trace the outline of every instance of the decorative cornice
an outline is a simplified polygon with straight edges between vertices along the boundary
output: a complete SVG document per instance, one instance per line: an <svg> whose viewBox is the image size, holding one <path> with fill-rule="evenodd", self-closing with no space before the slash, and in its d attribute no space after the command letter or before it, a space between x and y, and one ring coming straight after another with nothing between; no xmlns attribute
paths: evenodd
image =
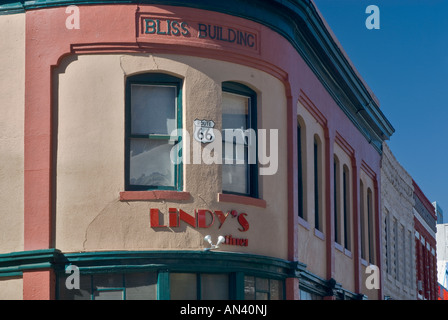
<svg viewBox="0 0 448 320"><path fill-rule="evenodd" d="M266 26L286 38L298 52L335 101L353 123L378 152L382 153L382 142L389 139L395 130L380 109L376 99L352 65L311 0L293 0L285 1L281 0L265 1L243 0L229 0L225 1L207 0L188 1L184 0L103 0L37 0L35 1L8 1L0 6L0 14L8 14L43 8L72 5L117 4L156 4L188 7L219 12L251 20Z"/></svg>

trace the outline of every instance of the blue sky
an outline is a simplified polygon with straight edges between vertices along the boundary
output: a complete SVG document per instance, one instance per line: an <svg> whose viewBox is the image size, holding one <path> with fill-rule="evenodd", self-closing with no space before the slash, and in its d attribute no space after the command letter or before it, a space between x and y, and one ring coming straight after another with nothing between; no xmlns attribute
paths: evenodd
<svg viewBox="0 0 448 320"><path fill-rule="evenodd" d="M448 77L448 0L313 0L358 71L380 101L380 108L396 130L388 143L396 158L418 184L431 202L437 201L447 217L448 215ZM380 29L366 29L365 22L369 15L365 13L368 5L376 5L380 11Z"/></svg>

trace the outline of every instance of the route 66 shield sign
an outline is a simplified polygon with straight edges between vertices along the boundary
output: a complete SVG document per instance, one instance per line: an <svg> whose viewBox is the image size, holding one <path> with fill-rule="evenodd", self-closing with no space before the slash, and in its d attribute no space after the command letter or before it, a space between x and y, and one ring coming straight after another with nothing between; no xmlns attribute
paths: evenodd
<svg viewBox="0 0 448 320"><path fill-rule="evenodd" d="M213 141L214 141L215 137L213 129L215 124L212 120L200 120L196 119L195 121L194 119L194 137L196 141L203 143L209 143Z"/></svg>

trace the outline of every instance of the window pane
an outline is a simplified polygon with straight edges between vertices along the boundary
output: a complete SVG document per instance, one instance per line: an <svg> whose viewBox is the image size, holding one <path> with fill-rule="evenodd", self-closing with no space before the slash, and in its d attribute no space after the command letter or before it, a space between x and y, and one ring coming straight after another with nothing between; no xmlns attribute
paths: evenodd
<svg viewBox="0 0 448 320"><path fill-rule="evenodd" d="M311 295L310 293L306 291L300 290L300 300L311 300Z"/></svg>
<svg viewBox="0 0 448 320"><path fill-rule="evenodd" d="M126 279L126 300L157 300L157 272L148 272L146 273L130 273L125 275Z"/></svg>
<svg viewBox="0 0 448 320"><path fill-rule="evenodd" d="M249 169L247 165L243 164L222 164L222 187L223 191L241 193L248 193L248 171Z"/></svg>
<svg viewBox="0 0 448 320"><path fill-rule="evenodd" d="M223 144L222 187L224 191L240 193L249 193L248 183L249 179L248 153L247 146L247 139L244 135L248 123L250 98L244 96L223 92L222 99L222 112ZM224 129L233 129L233 131L229 130Z"/></svg>
<svg viewBox="0 0 448 320"><path fill-rule="evenodd" d="M269 280L265 278L256 278L256 281L255 286L257 291L269 291Z"/></svg>
<svg viewBox="0 0 448 320"><path fill-rule="evenodd" d="M268 293L262 292L258 292L257 290L256 295L256 300L269 300Z"/></svg>
<svg viewBox="0 0 448 320"><path fill-rule="evenodd" d="M249 103L250 99L247 97L230 93L223 92L222 97L222 129L247 129L248 111Z"/></svg>
<svg viewBox="0 0 448 320"><path fill-rule="evenodd" d="M108 290L104 291L96 291L94 296L94 300L123 300L123 290Z"/></svg>
<svg viewBox="0 0 448 320"><path fill-rule="evenodd" d="M66 285L66 281L69 275L59 277L59 300L91 300L91 275L80 275L80 284L79 282L80 288L78 289L68 289Z"/></svg>
<svg viewBox="0 0 448 320"><path fill-rule="evenodd" d="M283 298L283 281L277 280L270 280L270 300L282 300Z"/></svg>
<svg viewBox="0 0 448 320"><path fill-rule="evenodd" d="M254 300L255 298L255 278L251 276L245 276L244 280L244 284L245 300Z"/></svg>
<svg viewBox="0 0 448 320"><path fill-rule="evenodd" d="M201 274L201 300L225 300L229 299L229 278L227 274Z"/></svg>
<svg viewBox="0 0 448 320"><path fill-rule="evenodd" d="M170 273L170 288L171 300L197 300L197 283L196 274L192 273Z"/></svg>
<svg viewBox="0 0 448 320"><path fill-rule="evenodd" d="M131 134L158 134L169 135L176 127L176 87L170 86L140 85L134 84L131 87Z"/></svg>
<svg viewBox="0 0 448 320"><path fill-rule="evenodd" d="M164 140L135 139L131 139L130 144L130 185L157 186L174 186L174 166L171 161L170 154L171 150L174 145Z"/></svg>
<svg viewBox="0 0 448 320"><path fill-rule="evenodd" d="M93 275L93 283L94 289L99 289L116 288L120 288L124 286L123 279L123 275L121 274L115 274L111 273L113 274L103 274Z"/></svg>

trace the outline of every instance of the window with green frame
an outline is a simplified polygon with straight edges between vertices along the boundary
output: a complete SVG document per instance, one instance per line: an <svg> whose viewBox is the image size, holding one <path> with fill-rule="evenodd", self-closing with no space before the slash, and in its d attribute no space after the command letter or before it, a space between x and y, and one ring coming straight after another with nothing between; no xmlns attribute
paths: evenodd
<svg viewBox="0 0 448 320"><path fill-rule="evenodd" d="M171 75L156 73L149 73L128 77L126 81L126 127L125 186L126 190L182 190L182 164L177 164L171 161L171 152L174 146L182 140L181 133L182 123L182 80Z"/></svg>
<svg viewBox="0 0 448 320"><path fill-rule="evenodd" d="M226 273L170 273L170 300L226 300L230 299L230 276Z"/></svg>
<svg viewBox="0 0 448 320"><path fill-rule="evenodd" d="M171 272L164 270L155 270L151 271L131 272L101 272L89 274L80 273L79 288L68 287L66 282L71 280L67 274L62 274L58 276L57 300L64 300L280 300L284 299L284 280L268 278L236 272L222 272L218 273L210 272Z"/></svg>
<svg viewBox="0 0 448 320"><path fill-rule="evenodd" d="M74 288L70 289L66 286L67 277L60 277L59 282L58 299L61 300L157 300L157 294L158 276L157 272L135 272L133 273L105 273L81 274L79 284L79 289Z"/></svg>
<svg viewBox="0 0 448 320"><path fill-rule="evenodd" d="M248 196L258 198L258 192L257 138L257 105L256 92L242 84L234 82L223 82L222 87L222 134L223 144L222 148L223 152L222 171L222 189L224 193L228 193Z"/></svg>

